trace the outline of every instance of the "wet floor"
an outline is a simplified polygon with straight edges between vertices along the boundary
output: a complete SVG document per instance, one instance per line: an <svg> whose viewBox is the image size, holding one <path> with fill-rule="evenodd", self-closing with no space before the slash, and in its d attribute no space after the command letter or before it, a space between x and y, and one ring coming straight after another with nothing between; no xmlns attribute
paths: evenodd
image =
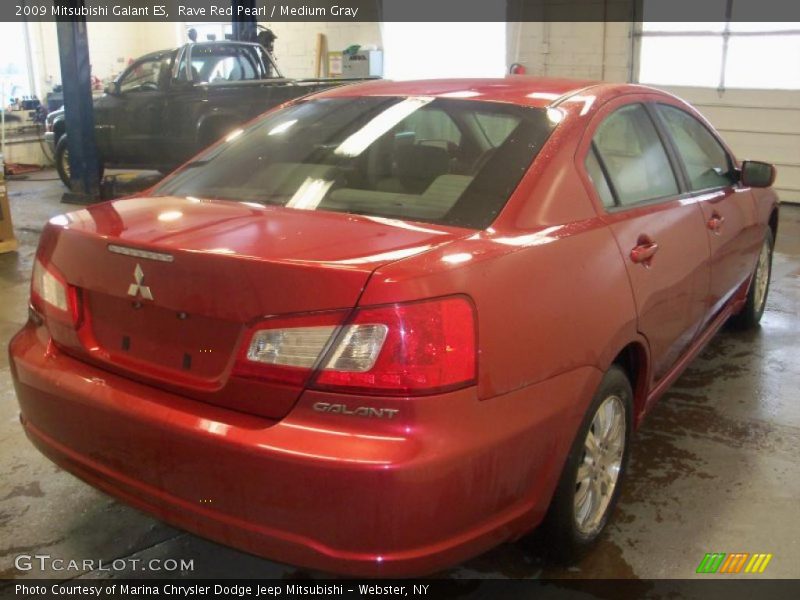
<svg viewBox="0 0 800 600"><path fill-rule="evenodd" d="M798 520L800 433L800 207L783 206L776 248L772 287L761 329L750 333L723 329L653 410L636 436L631 466L616 513L603 539L580 563L565 569L547 561L537 539L505 545L439 575L448 578L539 577L574 578L691 578L706 552L773 553L767 572L772 577L797 577L800 534ZM38 232L46 219L66 209L59 201L62 190L52 171L9 183L13 216L21 244L20 252L0 256L0 442L0 578L41 576L39 569L16 570L13 559L20 554L49 554L55 557L113 560L120 557L193 559L195 573L207 577L317 577L312 573L247 555L169 527L94 490L53 465L32 448L21 431L5 353L6 342L25 320L29 278ZM50 571L43 575L72 577Z"/></svg>

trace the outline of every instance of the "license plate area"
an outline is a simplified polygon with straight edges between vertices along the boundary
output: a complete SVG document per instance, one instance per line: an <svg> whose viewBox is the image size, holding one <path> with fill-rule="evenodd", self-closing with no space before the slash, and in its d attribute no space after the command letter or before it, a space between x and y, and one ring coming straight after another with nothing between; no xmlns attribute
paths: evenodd
<svg viewBox="0 0 800 600"><path fill-rule="evenodd" d="M150 302L116 297L94 292L85 294L89 322L94 340L100 350L116 363L151 364L160 371L165 369L174 372L182 377L217 380L223 376L231 360L239 334L240 326L232 322L160 307Z"/></svg>

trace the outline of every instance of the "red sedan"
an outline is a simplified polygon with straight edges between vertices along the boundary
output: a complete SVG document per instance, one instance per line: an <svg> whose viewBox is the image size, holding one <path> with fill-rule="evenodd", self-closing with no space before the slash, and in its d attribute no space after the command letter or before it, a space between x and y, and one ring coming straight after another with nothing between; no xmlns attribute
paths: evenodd
<svg viewBox="0 0 800 600"><path fill-rule="evenodd" d="M59 465L107 493L181 528L272 559L347 574L390 576L430 573L544 525L561 557L575 557L596 539L610 518L628 462L632 433L653 404L726 321L755 327L764 311L779 213L771 164L737 160L706 120L676 97L642 86L512 77L505 79L365 84L343 87L289 103L227 136L141 197L103 203L53 219L42 233L33 275L29 321L10 343L11 364L26 434L39 449Z"/></svg>

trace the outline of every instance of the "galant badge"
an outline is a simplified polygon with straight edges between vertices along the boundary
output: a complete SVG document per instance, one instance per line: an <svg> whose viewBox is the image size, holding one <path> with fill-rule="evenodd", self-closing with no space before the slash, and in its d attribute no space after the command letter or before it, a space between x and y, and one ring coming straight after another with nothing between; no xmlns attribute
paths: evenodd
<svg viewBox="0 0 800 600"><path fill-rule="evenodd" d="M149 300L153 300L153 296L149 287L149 286L144 285L144 274L141 266L137 264L134 271L134 275L135 283L130 284L128 291L128 295L135 297L139 294L141 294L142 298Z"/></svg>

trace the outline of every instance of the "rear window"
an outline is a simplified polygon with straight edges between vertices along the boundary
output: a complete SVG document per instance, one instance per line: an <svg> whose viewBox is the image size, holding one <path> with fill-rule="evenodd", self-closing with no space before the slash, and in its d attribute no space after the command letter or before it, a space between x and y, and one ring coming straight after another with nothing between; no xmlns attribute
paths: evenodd
<svg viewBox="0 0 800 600"><path fill-rule="evenodd" d="M423 97L365 97L308 100L268 115L244 130L229 135L224 142L202 153L154 190L157 195L189 196L276 205L305 210L322 210L427 222L479 229L489 227L554 129L544 110L498 103Z"/></svg>
<svg viewBox="0 0 800 600"><path fill-rule="evenodd" d="M247 45L205 44L196 44L189 47L189 51L184 53L179 64L177 79L181 81L189 80L199 83L219 84L234 81L256 80L262 78L264 68L256 47ZM187 60L190 61L187 70Z"/></svg>

